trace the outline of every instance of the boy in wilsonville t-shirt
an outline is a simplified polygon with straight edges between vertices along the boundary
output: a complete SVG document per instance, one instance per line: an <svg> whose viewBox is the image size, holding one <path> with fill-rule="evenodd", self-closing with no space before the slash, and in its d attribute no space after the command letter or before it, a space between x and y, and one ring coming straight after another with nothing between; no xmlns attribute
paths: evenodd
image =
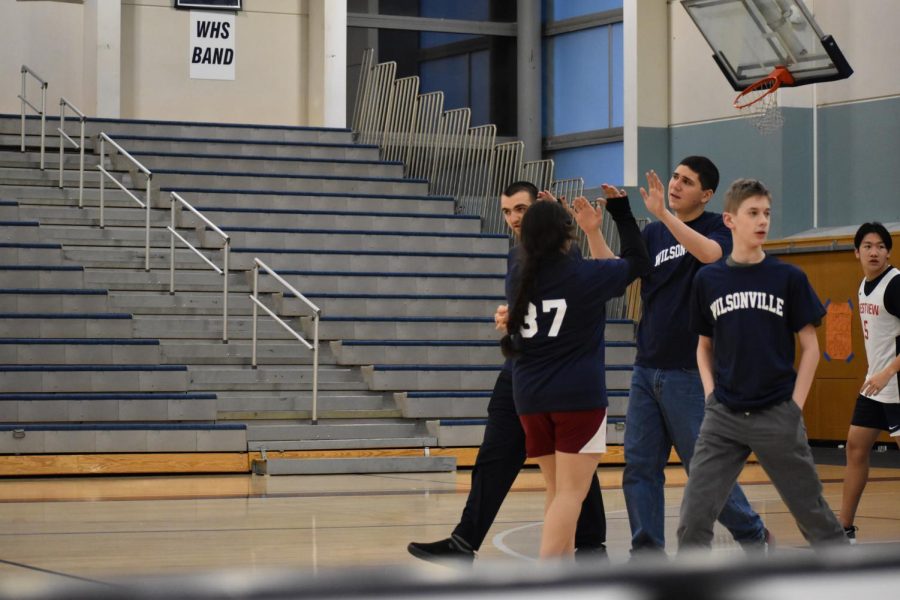
<svg viewBox="0 0 900 600"><path fill-rule="evenodd" d="M826 312L802 270L766 255L762 247L769 229L771 196L761 182L741 178L733 183L726 196L724 219L733 236L733 251L729 257L701 269L694 280L690 317L691 328L699 335L697 359L707 403L682 504L678 532L679 548L710 547L716 518L751 452L756 456L795 519L802 534L812 545L849 543L840 524L824 498L808 442L802 412L820 356L815 328ZM800 344L799 368L794 372L795 334Z"/></svg>

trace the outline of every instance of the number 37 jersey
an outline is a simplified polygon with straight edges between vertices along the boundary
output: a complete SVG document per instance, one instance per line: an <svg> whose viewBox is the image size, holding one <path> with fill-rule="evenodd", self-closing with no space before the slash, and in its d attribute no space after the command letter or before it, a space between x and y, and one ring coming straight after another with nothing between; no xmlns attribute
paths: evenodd
<svg viewBox="0 0 900 600"><path fill-rule="evenodd" d="M858 302L868 365L867 379L881 371L900 354L900 317L891 313L886 306L885 295L892 280L900 275L900 271L891 267L881 278L869 294L865 294L866 279L861 282L858 294ZM885 387L878 394L867 396L873 400L887 403L900 403L900 389L898 389L898 375L890 379Z"/></svg>
<svg viewBox="0 0 900 600"><path fill-rule="evenodd" d="M605 305L608 300L623 294L629 282L628 263L622 259L599 260L585 259L574 252L544 262L540 265L534 287L529 295L528 311L522 328L523 352L513 365L513 383L515 404L518 414L558 411L588 410L607 406L605 379L604 331L606 322ZM518 268L512 268L507 294L511 306L518 281Z"/></svg>

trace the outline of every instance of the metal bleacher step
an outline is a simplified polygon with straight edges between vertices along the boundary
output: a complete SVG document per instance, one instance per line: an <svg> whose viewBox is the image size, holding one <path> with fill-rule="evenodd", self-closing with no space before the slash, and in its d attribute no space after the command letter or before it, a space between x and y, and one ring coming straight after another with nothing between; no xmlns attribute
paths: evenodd
<svg viewBox="0 0 900 600"><path fill-rule="evenodd" d="M0 242L0 264L23 264L34 263L48 265L59 265L66 264L66 259L61 245L56 243L32 242Z"/></svg>
<svg viewBox="0 0 900 600"><path fill-rule="evenodd" d="M377 145L367 145L344 142L294 142L263 140L255 141L237 136L233 139L218 139L181 136L141 135L117 135L117 139L135 152L188 152L264 156L297 158L376 160L380 157Z"/></svg>
<svg viewBox="0 0 900 600"><path fill-rule="evenodd" d="M0 314L0 337L11 338L37 338L42 337L65 338L92 338L96 337L119 338L131 338L133 332L131 314L104 312L97 313L47 312L9 312Z"/></svg>
<svg viewBox="0 0 900 600"><path fill-rule="evenodd" d="M500 351L498 340L426 340L384 339L366 340L349 339L333 341L330 344L338 363L344 365L371 365L376 363L397 364L484 364L497 360Z"/></svg>
<svg viewBox="0 0 900 600"><path fill-rule="evenodd" d="M84 270L81 266L71 265L9 264L2 264L0 268L0 288L12 288L16 287L45 289L54 288L84 288L85 278Z"/></svg>
<svg viewBox="0 0 900 600"><path fill-rule="evenodd" d="M304 458L277 458L270 456L265 460L253 460L253 472L260 475L308 475L341 474L392 473L430 472L451 472L456 470L456 457L406 457L348 458L318 458L314 459Z"/></svg>
<svg viewBox="0 0 900 600"><path fill-rule="evenodd" d="M150 337L164 339L219 340L222 334L222 317L218 315L156 315L141 314L133 316L135 337ZM249 340L252 336L252 316L230 316L228 320L229 340ZM258 320L257 329L258 339L271 340L294 340L277 322L267 318ZM308 352L297 342L298 351Z"/></svg>
<svg viewBox="0 0 900 600"><path fill-rule="evenodd" d="M507 254L482 254L459 252L415 252L391 250L303 249L285 249L254 247L250 248L235 248L231 251L232 263L235 269L252 269L255 257L264 257L266 264L280 272L287 269L319 271L327 271L345 268L351 260L354 268L369 270L380 270L388 273L414 271L423 274L459 269L474 274L493 274L504 268Z"/></svg>
<svg viewBox="0 0 900 600"><path fill-rule="evenodd" d="M33 365L74 364L95 365L114 365L118 364L145 365L153 365L160 364L161 353L159 341L150 339L80 338L58 338L40 337L38 338L0 338L0 364Z"/></svg>
<svg viewBox="0 0 900 600"><path fill-rule="evenodd" d="M395 392L393 396L404 417L409 418L483 418L487 416L487 408L492 393L486 390L474 391L412 391Z"/></svg>
<svg viewBox="0 0 900 600"><path fill-rule="evenodd" d="M497 294L503 291L504 279L503 275L460 273L456 272L432 273L365 271L348 270L332 271L315 271L284 269L278 273L298 288L315 290L325 293L416 294ZM268 291L279 289L269 281L269 277L260 273L260 289Z"/></svg>
<svg viewBox="0 0 900 600"><path fill-rule="evenodd" d="M181 150L166 152L140 150L129 153L151 171L181 169L205 171L229 171L271 173L281 173L288 172L298 175L351 176L384 177L398 178L403 176L403 163L377 160L332 158L328 159L262 156L258 155L239 155L226 153L200 152L188 152ZM127 168L127 158L118 156L116 164L120 168Z"/></svg>
<svg viewBox="0 0 900 600"><path fill-rule="evenodd" d="M271 450L352 448L358 446L362 441L387 440L408 440L408 444L394 447L421 447L435 441L433 437L429 438L422 423L388 419L362 421L320 421L316 424L297 422L249 423L247 428L248 446L249 450L258 450L264 448ZM381 444L377 447L389 447Z"/></svg>
<svg viewBox="0 0 900 600"><path fill-rule="evenodd" d="M84 271L84 281L90 287L105 288L111 291L168 291L170 274L168 269L152 269L148 272L141 269L107 268L89 268ZM223 285L222 277L209 269L198 271L182 269L175 272L176 288L179 292L203 291L221 293ZM229 289L236 291L248 289L247 274L233 271L229 276ZM0 268L0 277L2 277L2 268ZM271 289L276 288L272 284Z"/></svg>
<svg viewBox="0 0 900 600"><path fill-rule="evenodd" d="M0 221L0 242L11 243L36 243L41 241L41 235L39 229L39 223L34 220L29 220L16 219L12 220L4 220Z"/></svg>
<svg viewBox="0 0 900 600"><path fill-rule="evenodd" d="M324 309L326 315L356 315L366 317L374 317L393 314L408 317L460 317L476 315L491 315L499 304L505 304L506 300L502 295L421 294L348 294L308 291L303 294ZM300 300L286 293L278 302L283 314L294 315L308 314L308 310Z"/></svg>
<svg viewBox="0 0 900 600"><path fill-rule="evenodd" d="M307 391L312 389L313 372L311 366L279 365L262 365L255 369L239 366L217 365L193 365L190 370L190 389L208 391L234 391L249 390L274 392L303 390ZM350 391L367 389L358 372L348 368L325 366L320 365L318 382L319 390L331 390Z"/></svg>
<svg viewBox="0 0 900 600"><path fill-rule="evenodd" d="M480 218L475 216L426 213L412 214L400 212L373 211L286 209L271 209L256 207L242 207L238 208L222 207L211 204L194 207L220 227L240 227L316 229L394 231L398 232L480 234ZM195 227L202 224L201 220L189 211L181 211L178 224L183 227Z"/></svg>
<svg viewBox="0 0 900 600"><path fill-rule="evenodd" d="M460 340L464 339L494 341L499 340L500 334L493 328L493 317L389 317L325 316L320 320L319 329L320 339L335 340L381 340L394 338L408 340L432 340L437 339ZM305 332L311 333L312 318L300 317Z"/></svg>
<svg viewBox="0 0 900 600"><path fill-rule="evenodd" d="M29 288L16 287L12 288L0 288L0 312L127 312L120 307L111 311L108 292L104 289L58 288Z"/></svg>
<svg viewBox="0 0 900 600"><path fill-rule="evenodd" d="M0 454L114 453L181 452L246 452L246 428L245 424L162 423L103 423L57 424L0 424Z"/></svg>
<svg viewBox="0 0 900 600"><path fill-rule="evenodd" d="M187 339L167 339L159 346L162 363L201 365L242 365L248 368L252 363L252 345L250 341L230 339L227 344L218 339L201 340ZM257 346L257 360L260 365L310 365L313 361L313 353L295 340L291 339L282 341L270 340L259 340ZM327 345L321 345L319 355L320 364L331 364L335 362L332 353Z"/></svg>
<svg viewBox="0 0 900 600"><path fill-rule="evenodd" d="M10 423L69 422L205 421L210 422L216 419L216 395L210 393L160 392L152 393L140 392L134 393L112 392L103 393L84 392L78 393L0 393L0 422Z"/></svg>
<svg viewBox="0 0 900 600"><path fill-rule="evenodd" d="M500 369L500 364L492 365L437 365L429 364L407 365L387 365L378 364L360 367L370 389L377 391L393 391L458 390L483 390L492 388ZM608 389L629 389L632 365L606 365L606 384Z"/></svg>
<svg viewBox="0 0 900 600"><path fill-rule="evenodd" d="M221 421L238 421L247 422L257 420L306 420L312 418L312 409L302 410L283 410L279 411L255 410L219 411L216 418ZM400 410L387 408L377 409L348 409L342 410L317 408L316 414L318 419L338 420L398 418L402 417Z"/></svg>
<svg viewBox="0 0 900 600"><path fill-rule="evenodd" d="M307 175L299 175L288 172L270 173L231 171L211 171L180 169L158 169L153 172L153 189L177 189L184 186L197 186L215 189L228 189L252 187L262 190L273 191L287 191L299 188L312 192L350 193L423 194L427 193L427 182L423 180L416 180L393 177L366 177ZM127 185L133 185L126 174L123 182ZM0 169L1 177L4 169Z"/></svg>
<svg viewBox="0 0 900 600"><path fill-rule="evenodd" d="M0 388L6 392L32 393L37 392L140 392L163 391L187 391L187 367L180 365L98 365L64 364L62 365L0 365Z"/></svg>
<svg viewBox="0 0 900 600"><path fill-rule="evenodd" d="M217 409L223 414L245 411L275 412L284 411L310 411L312 407L312 391L234 391L224 390L217 392ZM318 410L336 411L359 410L379 410L393 407L392 403L386 399L384 394L367 391L319 390L317 404Z"/></svg>
<svg viewBox="0 0 900 600"><path fill-rule="evenodd" d="M348 144L352 143L352 133L349 129L282 125L175 121L140 119L127 119L91 117L85 123L85 136L95 137L101 132L105 132L115 140L119 136L152 136L198 138L208 140L230 140L238 138L249 141L257 140L296 143L331 143ZM6 133L15 132L17 137L20 130L20 115L4 114L0 116L0 131ZM33 115L26 115L26 135L38 135L40 131L40 120ZM47 116L47 131L55 131L59 121L57 117ZM18 145L18 136L13 143ZM47 138L54 139L55 135Z"/></svg>
<svg viewBox="0 0 900 600"><path fill-rule="evenodd" d="M224 226L223 230L230 236L233 248L258 248L289 249L293 248L359 250L409 252L419 252L426 247L431 252L461 252L502 254L506 257L508 250L508 237L485 234L397 231L362 229L326 229L275 227L234 227ZM207 229L198 232L204 247L220 247L223 239Z"/></svg>
<svg viewBox="0 0 900 600"><path fill-rule="evenodd" d="M501 359L498 340L449 340L443 339L425 340L392 339L370 340L353 340L332 341L331 346L339 364L353 365L392 364L398 365L421 364L489 364ZM633 364L636 349L634 343L618 342L609 342L606 348L605 364Z"/></svg>

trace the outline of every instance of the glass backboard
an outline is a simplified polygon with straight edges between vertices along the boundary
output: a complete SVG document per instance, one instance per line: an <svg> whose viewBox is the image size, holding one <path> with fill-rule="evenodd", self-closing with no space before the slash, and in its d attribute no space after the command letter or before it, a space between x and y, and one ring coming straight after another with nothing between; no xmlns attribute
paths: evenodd
<svg viewBox="0 0 900 600"><path fill-rule="evenodd" d="M680 0L714 52L713 57L735 90L739 91L767 75L777 66L785 66L795 78L792 86L849 78L853 71L832 37L822 32L801 0Z"/></svg>

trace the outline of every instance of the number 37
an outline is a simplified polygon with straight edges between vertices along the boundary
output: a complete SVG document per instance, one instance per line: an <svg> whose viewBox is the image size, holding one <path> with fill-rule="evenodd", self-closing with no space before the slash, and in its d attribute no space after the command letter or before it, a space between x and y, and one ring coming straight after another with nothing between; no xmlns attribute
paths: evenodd
<svg viewBox="0 0 900 600"><path fill-rule="evenodd" d="M556 337L560 330L566 313L567 305L565 299L550 299L542 301L542 312L547 313L555 310L554 318L547 336L550 337ZM533 303L529 303L528 307L528 311L521 329L521 335L525 338L532 338L538 333L537 316L537 308Z"/></svg>

